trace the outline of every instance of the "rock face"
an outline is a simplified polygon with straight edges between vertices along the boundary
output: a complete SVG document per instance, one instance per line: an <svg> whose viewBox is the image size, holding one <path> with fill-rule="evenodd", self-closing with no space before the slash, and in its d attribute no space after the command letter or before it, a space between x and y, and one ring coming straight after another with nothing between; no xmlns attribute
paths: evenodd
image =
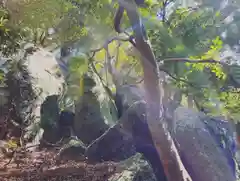
<svg viewBox="0 0 240 181"><path fill-rule="evenodd" d="M108 125L105 123L103 118L101 114L99 102L98 103L97 99L93 93L86 93L81 99L81 101L76 104L75 118L74 125L74 130L76 134L85 144L89 144L100 136L108 129Z"/></svg>
<svg viewBox="0 0 240 181"><path fill-rule="evenodd" d="M125 117L124 118L121 124L124 129L129 131L132 135L133 142L135 147L136 151L142 153L147 161L148 160L151 165L158 180L165 181L167 180L166 176L164 173L163 166L161 162L152 140L151 133L150 133L146 119L146 104L144 101L144 93L141 88L134 85L125 85L118 88L116 94L116 105L119 112L119 116Z"/></svg>
<svg viewBox="0 0 240 181"><path fill-rule="evenodd" d="M234 136L234 134L235 130L233 126L229 121L219 118L205 116L200 119L204 122L206 128L209 132L213 138L218 144L219 148L223 151L224 156L227 158L229 166L230 166L232 170L234 175L236 175L235 154L236 156L236 140Z"/></svg>
<svg viewBox="0 0 240 181"><path fill-rule="evenodd" d="M124 86L117 87L115 99L116 106L118 110L118 116L121 117L128 109L131 105L137 102L142 101L143 101L144 98L143 97L144 95L140 88L134 85L122 85Z"/></svg>
<svg viewBox="0 0 240 181"><path fill-rule="evenodd" d="M174 120L173 135L182 160L185 167L194 181L210 180L215 181L232 181L236 180L232 170L228 163L228 160L224 153L224 151L221 147L218 141L213 137L209 127L206 126L203 120L206 120L206 116L202 114L186 108L181 107L176 109L174 116Z"/></svg>
<svg viewBox="0 0 240 181"><path fill-rule="evenodd" d="M125 86L121 89L117 90L118 99L117 107L121 109L122 113L118 116L122 116L117 124L109 129L97 140L88 147L86 154L89 159L97 161L120 161L128 158L139 152L143 154L145 160L148 160L153 169L153 171L158 179L158 180L165 181L166 179L161 162L155 149L152 142L151 136L149 132L145 114L146 108L146 104L142 100L141 94L136 94L134 86ZM138 91L140 90L136 88Z"/></svg>
<svg viewBox="0 0 240 181"><path fill-rule="evenodd" d="M40 92L41 92L38 98L34 104L35 104L35 109L34 107L33 113L36 117L36 123L42 121L39 119L41 116L41 106L46 98L49 96L58 95L63 88L62 84L63 86L64 81L62 77L56 77L55 74L55 67L58 66L57 62L53 54L43 49L38 49L38 50L28 57L28 61L26 63L26 67L27 65L29 71L35 80L32 83L34 87L41 90ZM49 138L53 137L52 142L56 141L58 139L51 136L52 135L56 135L52 132L58 131L54 130L48 130L47 132L49 133L47 137ZM40 137L36 136L32 144L38 144ZM56 108L56 101L53 107L50 108L52 109ZM51 113L54 115L57 111ZM35 128L30 127L28 129L33 129ZM31 45L29 48L31 49Z"/></svg>
<svg viewBox="0 0 240 181"><path fill-rule="evenodd" d="M5 97L7 97L9 93L4 89L0 87L0 107L4 106L7 102L7 98Z"/></svg>
<svg viewBox="0 0 240 181"><path fill-rule="evenodd" d="M141 154L137 153L137 154L128 159L123 161L118 164L118 167L120 167L122 171L117 173L116 173L107 180L110 181L157 181L157 180L153 172L153 170L149 163L147 162Z"/></svg>
<svg viewBox="0 0 240 181"><path fill-rule="evenodd" d="M100 105L95 94L93 93L91 89L93 88L95 84L94 80L87 75L85 75L84 84L84 95L80 97L80 100L76 102L75 106L75 111L74 130L75 134L87 145L102 135L109 127L105 122L100 110Z"/></svg>
<svg viewBox="0 0 240 181"><path fill-rule="evenodd" d="M128 138L127 136L122 133L119 129L114 127L110 129L109 125L105 123L103 116L100 110L100 104L95 94L91 90L95 83L89 76L85 76L85 81L86 85L84 94L77 103L75 110L74 131L78 138L82 140L85 145L90 145L88 149L86 154L91 161L120 161L128 158L136 153L133 140ZM94 141L101 136L102 136L96 143ZM95 144L90 144L93 142Z"/></svg>
<svg viewBox="0 0 240 181"><path fill-rule="evenodd" d="M45 128L46 127L53 127L58 125L56 125L58 118L59 120L59 115L60 109L58 103L58 95L50 95L49 97L48 95L41 105L40 111L41 117L41 127Z"/></svg>
<svg viewBox="0 0 240 181"><path fill-rule="evenodd" d="M93 161L120 161L128 158L134 155L136 152L133 139L122 133L117 127L110 128L99 140L98 140L89 146L87 150L86 154L89 159Z"/></svg>
<svg viewBox="0 0 240 181"><path fill-rule="evenodd" d="M57 142L61 139L61 135L57 126L57 121L59 118L59 112L60 110L58 104L58 95L49 95L51 96L47 96L46 98L43 102L40 107L40 116L41 114L40 121L40 125L43 130L44 130L43 137L41 140L41 146L45 146L45 141L51 144L55 144Z"/></svg>

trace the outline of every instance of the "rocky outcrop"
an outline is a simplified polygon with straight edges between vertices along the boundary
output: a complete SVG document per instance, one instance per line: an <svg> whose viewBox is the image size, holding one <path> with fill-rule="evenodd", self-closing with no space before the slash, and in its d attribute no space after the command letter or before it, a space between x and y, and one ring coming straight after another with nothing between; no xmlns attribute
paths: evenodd
<svg viewBox="0 0 240 181"><path fill-rule="evenodd" d="M228 160L224 153L226 151L221 148L219 141L215 139L211 132L210 127L209 118L201 113L182 107L176 109L174 116L173 136L175 141L183 163L185 167L188 171L194 181L199 181L212 179L212 181L234 181L235 179L232 168L229 165ZM214 123L215 131L219 128L216 127L221 125L216 123L218 122ZM209 127L205 126L206 123ZM225 144L229 145L227 142Z"/></svg>
<svg viewBox="0 0 240 181"><path fill-rule="evenodd" d="M109 127L104 121L103 115L101 113L100 108L100 104L96 96L92 91L92 89L95 85L94 81L89 75L85 75L84 82L84 93L80 98L75 104L75 111L74 130L75 134L87 145L102 135Z"/></svg>
<svg viewBox="0 0 240 181"><path fill-rule="evenodd" d="M153 144L146 120L145 114L146 106L145 102L139 102L130 106L130 108L125 112L116 125L111 128L106 132L98 139L90 145L87 149L87 156L94 159L98 160L109 160L120 161L125 158L125 159L133 155L138 152L144 155L144 157L152 167L155 175L156 175L157 179L162 181L166 181L166 177L164 173L162 164L155 148Z"/></svg>
<svg viewBox="0 0 240 181"><path fill-rule="evenodd" d="M100 104L98 100L96 95L92 92L92 88L96 85L94 81L89 75L85 75L84 85L85 89L84 94L79 100L76 104L75 110L74 131L78 138L84 142L88 147L86 152L86 156L92 161L120 161L128 158L136 153L133 139L128 137L126 134L122 133L119 128L118 124L111 128L107 123L106 125L104 118L100 109Z"/></svg>
<svg viewBox="0 0 240 181"><path fill-rule="evenodd" d="M118 126L119 125L116 125L108 130L98 139L89 145L86 151L86 156L92 161L98 161L96 162L103 161L120 161L128 158L132 156L136 153L136 151L133 139L126 134L122 133Z"/></svg>
<svg viewBox="0 0 240 181"><path fill-rule="evenodd" d="M35 117L34 124L32 124L27 128L29 135L27 132L26 137L30 137L30 134L34 132L36 135L32 143L30 144L38 144L44 131L42 128L36 134L36 127L39 123L45 119L48 119L46 113L47 115L50 111L52 115L57 115L57 110L51 111L52 109L56 108L57 103L53 101L53 104L51 104L42 110L41 114L41 106L45 100L48 96L53 97L61 92L63 88L64 81L62 77L55 76L56 66L58 66L57 62L53 54L43 49L39 49L27 58L26 65L33 78L32 83L35 90L39 90L39 94L37 99L34 103L32 113ZM45 133L44 137L53 139L49 142L55 142L58 138L53 135L58 131L50 129L45 131L49 133ZM30 46L25 48L30 50L33 48ZM50 119L55 119L54 117ZM53 120L49 121L52 122ZM47 122L47 120L44 121ZM43 114L44 111L44 116Z"/></svg>
<svg viewBox="0 0 240 181"><path fill-rule="evenodd" d="M110 181L157 181L152 168L150 165L144 158L141 154L137 153L137 154L128 159L121 162L117 165L117 168L121 171L114 174L107 180Z"/></svg>

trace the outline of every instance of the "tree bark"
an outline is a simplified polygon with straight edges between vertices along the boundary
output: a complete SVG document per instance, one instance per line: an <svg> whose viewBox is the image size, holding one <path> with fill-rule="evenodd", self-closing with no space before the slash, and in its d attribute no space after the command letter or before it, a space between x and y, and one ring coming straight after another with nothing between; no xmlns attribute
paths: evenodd
<svg viewBox="0 0 240 181"><path fill-rule="evenodd" d="M169 181L184 181L191 180L190 176L185 169L181 161L173 141L171 137L164 124L165 120L164 115L162 101L164 94L159 78L163 77L164 73L159 71L159 69L150 45L143 35L141 19L140 19L136 5L133 0L127 2L123 0L119 0L119 3L126 9L131 25L133 28L136 44L136 49L140 52L141 56L140 60L143 67L144 75L144 83L146 95L147 109L147 119L150 132L155 146L157 150L163 164L165 168L164 168Z"/></svg>

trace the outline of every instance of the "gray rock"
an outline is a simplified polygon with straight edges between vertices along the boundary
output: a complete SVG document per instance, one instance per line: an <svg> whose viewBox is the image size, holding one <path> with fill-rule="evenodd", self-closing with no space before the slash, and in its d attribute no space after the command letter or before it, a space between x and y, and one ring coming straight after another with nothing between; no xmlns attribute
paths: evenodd
<svg viewBox="0 0 240 181"><path fill-rule="evenodd" d="M117 125L111 128L106 132L98 139L90 145L89 146L86 152L86 155L90 160L95 161L120 161L128 158L132 156L136 153L133 139L127 135L121 132Z"/></svg>
<svg viewBox="0 0 240 181"><path fill-rule="evenodd" d="M74 127L74 131L78 138L80 139L87 145L102 135L109 127L105 122L100 110L100 106L96 96L91 92L87 92L89 93L86 93L82 96L80 101L76 104L75 111Z"/></svg>
<svg viewBox="0 0 240 181"><path fill-rule="evenodd" d="M117 124L108 129L102 136L93 142L89 145L86 153L89 158L98 161L102 160L107 161L111 160L112 161L120 161L128 158L136 154L136 148L139 149L145 145L151 144L151 137L149 137L147 125L144 123L145 117L142 113L144 112L145 108L145 104L135 104L126 112L123 115L120 119Z"/></svg>
<svg viewBox="0 0 240 181"><path fill-rule="evenodd" d="M59 96L57 95L50 95L49 97L48 95L41 105L40 109L41 119L41 125L43 128L48 127L52 127L56 126L57 120L59 119L59 115L60 109L58 104L58 100Z"/></svg>
<svg viewBox="0 0 240 181"><path fill-rule="evenodd" d="M75 108L74 131L77 137L83 141L83 143L87 145L102 135L109 127L105 122L102 114L100 108L100 104L98 100L96 95L92 92L92 88L97 84L95 82L89 75L85 74L84 81L84 93L76 103Z"/></svg>
<svg viewBox="0 0 240 181"><path fill-rule="evenodd" d="M131 157L130 158L119 163L118 168L119 166L121 171L119 171L109 178L108 181L157 181L157 180L153 172L153 170L149 163L143 158L142 154L138 153L137 154Z"/></svg>
<svg viewBox="0 0 240 181"><path fill-rule="evenodd" d="M174 116L173 137L175 141L181 157L183 163L186 168L194 181L210 180L213 181L234 181L235 179L231 167L229 167L228 161L216 140L213 137L203 121L205 115L186 108L180 107L176 109Z"/></svg>
<svg viewBox="0 0 240 181"><path fill-rule="evenodd" d="M9 94L5 89L0 87L0 106L2 106L6 104L8 100L7 97Z"/></svg>
<svg viewBox="0 0 240 181"><path fill-rule="evenodd" d="M24 50L28 53L30 53L34 52L35 48L36 48L34 44L32 43L28 43L24 46Z"/></svg>

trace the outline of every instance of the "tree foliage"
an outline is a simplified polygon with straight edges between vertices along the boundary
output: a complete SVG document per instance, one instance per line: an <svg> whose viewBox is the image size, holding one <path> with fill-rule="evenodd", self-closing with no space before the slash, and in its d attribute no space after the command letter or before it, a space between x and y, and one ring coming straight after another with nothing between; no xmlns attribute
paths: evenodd
<svg viewBox="0 0 240 181"><path fill-rule="evenodd" d="M232 92L236 92L239 85L238 74L239 70L235 64L230 67L235 67L236 71L234 73L230 70L227 59L221 57L226 41L220 36L219 32L223 29L221 13L213 7L205 5L195 8L187 8L179 6L173 9L171 14L163 19L158 19L156 15L160 8L165 9L162 3L154 3L149 0L147 8L141 10L147 29L148 34L152 43L152 47L162 69L169 74L171 78L170 82L179 88L187 97L191 95L200 107L205 109L210 113L219 114L220 111L223 115L236 119L240 118L235 114L231 114L237 109L231 109L229 105L239 105L236 99L229 100L222 99L222 94L228 94L236 98ZM103 46L107 39L111 39L114 34L111 30L111 22L112 10L107 13L99 12L103 8L108 8L112 5L107 2L102 2L95 7L95 15L92 11L92 8L87 6L83 2L79 2L77 7L84 12L88 12L86 19L82 19L85 28L89 30L88 32L94 32L94 29L100 24L111 32L108 36L102 35L103 38L97 38L101 32L90 33L95 37L94 45L89 44L92 49L102 47L95 52L94 63L103 80L111 83L111 78L105 74L106 52ZM135 81L142 76L140 63L136 62L138 55L128 42L122 42L115 40L108 45L108 49L111 57L117 57L116 68L121 71L125 80L129 82ZM129 23L126 18L123 21L123 27L127 27ZM84 49L85 53L89 53L90 48ZM89 24L89 19L94 20L93 24ZM234 78L235 84L230 80ZM94 23L97 19L99 23ZM84 45L79 46L84 47Z"/></svg>
<svg viewBox="0 0 240 181"><path fill-rule="evenodd" d="M0 46L1 58L6 57L11 60L0 67L0 81L1 87L7 88L9 92L8 99L8 109L16 109L13 116L18 124L29 123L21 118L20 112L29 104L25 100L33 101L35 95L30 84L31 78L22 61L17 61L12 57L23 48L23 44L30 41L39 46L51 46L55 43L57 48L64 46L73 49L67 63L68 74L66 80L67 89L63 98L75 105L84 94L90 91L97 97L103 117L110 125L117 121L113 96L117 85L109 70L109 62L113 63L117 77L117 82L121 84L141 84L143 73L143 68L139 61L141 55L129 41L129 36L134 32L128 19L127 13L124 13L122 23L123 33L117 35L113 29L113 17L118 4L115 0L94 0L90 1L82 0L8 0L0 9ZM224 52L237 46L239 37L239 11L234 7L237 3L222 9L217 3L201 1L203 2L193 7L181 5L182 0L146 0L146 6L139 9L154 53L158 62L160 70L166 73L166 80L167 86L180 92L179 103L203 111L211 115L224 116L235 121L240 121L240 66L233 56L223 56ZM54 124L52 120L56 120L59 113L42 118L42 128ZM229 23L224 23L230 9L233 13L233 21ZM91 81L86 80L86 76L91 77ZM62 109L68 105L60 105ZM55 107L58 113L60 107ZM22 90L27 88L30 92ZM48 32L53 29L53 33ZM236 51L240 52L238 47Z"/></svg>
<svg viewBox="0 0 240 181"><path fill-rule="evenodd" d="M212 110L208 112L220 112L233 118L237 114L232 114L236 109L238 102L235 95L239 86L239 68L230 68L228 59L220 57L223 51L226 43L233 45L231 38L235 33L228 31L229 36L224 39L218 35L226 29L226 25L222 23L223 19L227 14L221 15L228 7L220 11L215 6L204 3L195 7L184 7L179 5L181 2L176 1L172 8L167 8L171 1L162 1L158 2L150 1L146 1L147 7L141 9L141 13L156 57L161 65L161 69L165 70L171 77L171 83L181 89L187 96L191 95L199 106ZM48 36L47 32L49 28L54 28L56 32L48 43L50 44L54 42L58 44L67 43L87 55L94 49L101 47L98 51L95 51L94 61L94 65L102 80L108 85L112 83L111 78L105 72L106 51L103 45L107 40L116 35L112 29L112 18L116 7L118 6L116 2L103 1L95 0L91 2L77 0L73 1L58 0L44 1L37 1L33 0L16 2L12 0L6 3L7 9L1 11L2 16L1 20L3 35L1 39L3 45L8 44L10 48L10 43L21 37L20 31L8 31L19 28L24 31L31 32L28 37L36 40L35 36ZM117 57L116 68L122 72L124 81L133 82L138 81L142 74L142 70L140 65L137 61L138 55L127 41L112 40L108 47L111 57ZM125 14L122 22L123 28L130 33L129 22ZM238 24L238 13L234 13L234 23ZM76 72L71 74L78 78L79 71L86 68L81 68ZM76 62L82 58L75 58L71 63L74 67ZM198 62L201 60L209 60L209 62ZM77 84L81 84L81 80L77 80ZM228 99L223 98L228 93ZM193 61L187 61L183 59L188 59ZM215 107L217 101L219 106ZM214 100L215 103L210 103Z"/></svg>

